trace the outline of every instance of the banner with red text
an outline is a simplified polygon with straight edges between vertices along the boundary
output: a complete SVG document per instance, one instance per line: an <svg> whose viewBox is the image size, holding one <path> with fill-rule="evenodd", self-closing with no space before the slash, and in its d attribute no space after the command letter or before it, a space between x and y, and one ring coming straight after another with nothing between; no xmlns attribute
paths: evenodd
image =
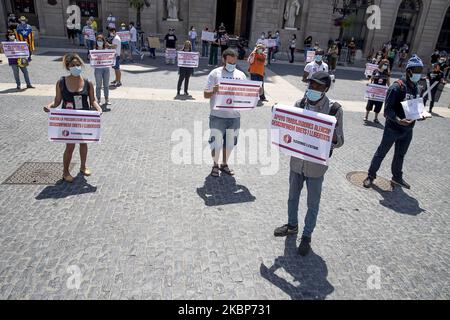
<svg viewBox="0 0 450 320"><path fill-rule="evenodd" d="M17 42L2 42L2 45L3 51L6 57L10 59L21 58L28 58L30 54L29 52L29 48L27 42L21 42L15 41Z"/></svg>
<svg viewBox="0 0 450 320"><path fill-rule="evenodd" d="M255 108L259 100L259 92L263 82L257 81L244 80L224 79L219 83L219 90L216 95L214 109L219 110L233 110L237 111L244 110L249 110Z"/></svg>
<svg viewBox="0 0 450 320"><path fill-rule="evenodd" d="M49 140L53 142L74 143L87 143L100 142L101 134L101 120L100 113L96 111L91 111L68 109L50 109L48 125L48 134Z"/></svg>
<svg viewBox="0 0 450 320"><path fill-rule="evenodd" d="M94 68L110 67L114 65L115 63L115 55L116 51L114 50L91 50L89 51L90 57L90 65Z"/></svg>

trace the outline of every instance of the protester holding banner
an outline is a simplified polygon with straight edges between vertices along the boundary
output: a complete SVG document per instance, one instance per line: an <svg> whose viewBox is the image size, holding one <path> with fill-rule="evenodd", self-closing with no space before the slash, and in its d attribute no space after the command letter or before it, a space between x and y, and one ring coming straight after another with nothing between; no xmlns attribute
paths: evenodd
<svg viewBox="0 0 450 320"><path fill-rule="evenodd" d="M371 78L370 83L383 86L390 86L390 65L388 59L383 59L379 64L378 69L373 71ZM366 106L366 113L364 121L368 121L368 118L370 111L374 110L375 113L374 122L378 124L379 123L378 116L383 106L383 101L378 101L369 99Z"/></svg>
<svg viewBox="0 0 450 320"><path fill-rule="evenodd" d="M315 55L314 60L306 65L304 69L303 80L301 81L305 82L315 73L321 71L327 72L328 74L328 66L324 61L323 63L324 50L319 48L315 51Z"/></svg>
<svg viewBox="0 0 450 320"><path fill-rule="evenodd" d="M423 62L417 55L413 55L407 62L406 71L406 75L391 85L388 90L385 102L385 109L384 113L386 121L382 140L371 162L367 177L364 181L363 185L367 188L371 187L383 160L391 148L395 143L395 151L391 166L392 174L391 184L398 185L409 189L410 185L404 180L402 171L404 159L410 145L413 135L413 129L415 125L415 121L406 118L405 112L402 106L402 102L420 98L417 84L421 77L423 69Z"/></svg>
<svg viewBox="0 0 450 320"><path fill-rule="evenodd" d="M11 67L17 87L16 86L17 90L21 90L21 85L20 81L19 68L23 75L28 88L34 88L31 84L27 67L29 63L29 57L22 57L20 58L8 58L8 62ZM15 34L12 30L8 30L7 35L7 42L17 42ZM0 47L0 52L3 53L3 47ZM26 45L24 42L23 45L26 50Z"/></svg>
<svg viewBox="0 0 450 320"><path fill-rule="evenodd" d="M311 237L315 227L319 210L323 180L328 167L325 165L308 161L295 157L291 157L290 164L289 189L288 210L288 223L274 230L275 237L282 237L298 233L298 210L300 195L305 182L307 187L307 205L308 209L305 218L305 224L300 245L298 249L298 253L303 256L307 255L310 250ZM341 147L344 143L343 122L343 111L341 106L337 102L331 103L326 94L331 85L331 78L327 72L315 72L308 80L308 88L306 93L306 97L296 102L295 106L301 108L319 113L335 116L337 121L332 137L330 155L333 149Z"/></svg>
<svg viewBox="0 0 450 320"><path fill-rule="evenodd" d="M109 87L110 71L110 67L106 66L107 67L96 67L94 70L95 79L96 83L96 96L98 104L101 104L101 91L102 85L104 90L105 104L110 106L109 97ZM96 40L95 50L102 50L106 49L110 47L102 34L98 34Z"/></svg>
<svg viewBox="0 0 450 320"><path fill-rule="evenodd" d="M170 28L168 34L166 34L165 39L164 37L166 50L165 57L165 63L168 64L175 64L176 56L176 46L177 38L175 34L174 33L175 29Z"/></svg>
<svg viewBox="0 0 450 320"><path fill-rule="evenodd" d="M189 96L188 90L189 84L189 80L191 76L193 73L194 68L190 67L181 67L180 65L179 70L179 77L177 87L177 96L181 95L180 94L181 86L184 80L184 95ZM190 41L185 41L183 48L181 51L188 52L192 52L192 46Z"/></svg>
<svg viewBox="0 0 450 320"><path fill-rule="evenodd" d="M63 58L63 64L66 70L70 72L70 76L64 76L56 83L56 95L54 101L48 104L44 109L45 112L49 112L51 108L57 108L62 103L62 109L89 110L93 108L100 113L103 111L95 99L93 83L81 77L82 69L84 63L80 57L76 54L66 54ZM74 177L70 174L69 169L73 152L75 148L75 144L67 142L63 158L64 169L62 179L70 183L74 181ZM81 161L80 172L86 176L91 176L91 171L86 166L88 148L86 143L80 143L80 159Z"/></svg>
<svg viewBox="0 0 450 320"><path fill-rule="evenodd" d="M120 60L124 62L133 60L132 59L132 55L130 49L129 41L130 37L130 33L127 29L125 23L121 23L121 26L120 31L116 32L121 39L121 53L122 55ZM128 59L127 57L128 54Z"/></svg>
<svg viewBox="0 0 450 320"><path fill-rule="evenodd" d="M251 80L264 82L265 71L265 67L267 63L267 57L265 53L264 54L265 46L262 44L258 44L249 56L248 61L249 65L250 65L248 70L250 74ZM257 106L261 106L263 101L267 101L263 90L260 95L260 99Z"/></svg>
<svg viewBox="0 0 450 320"><path fill-rule="evenodd" d="M34 34L32 27L28 24L27 25L27 20L25 16L21 16L19 20L20 23L17 26L15 36L18 41L26 41L29 47L30 55L29 59L31 62L31 56L35 49Z"/></svg>
<svg viewBox="0 0 450 320"><path fill-rule="evenodd" d="M432 113L432 110L434 106L436 93L438 91L439 83L445 83L444 73L441 71L441 67L439 63L437 62L431 66L434 68L427 74L427 79L429 83L431 89L424 92L427 93L428 91L428 94L424 96L424 105L426 106L428 100L430 100L429 113ZM428 96L431 94L431 97Z"/></svg>
<svg viewBox="0 0 450 320"><path fill-rule="evenodd" d="M86 21L86 25L83 28L82 32L84 36L86 46L88 51L88 56L89 54L89 50L93 50L95 45L95 32L92 27L91 24L92 23L89 19Z"/></svg>
<svg viewBox="0 0 450 320"><path fill-rule="evenodd" d="M212 151L212 156L214 163L210 176L217 177L221 171L229 175L234 175L234 173L228 166L228 160L234 147L237 143L240 124L240 112L233 110L214 110L215 102L219 88L219 84L222 79L235 79L246 80L246 76L243 72L236 69L237 58L237 54L233 49L228 49L223 52L222 57L223 66L216 68L209 73L206 86L204 92L204 97L210 100L210 115L209 126L211 131L211 135L209 141ZM219 168L219 157L222 149L222 163Z"/></svg>

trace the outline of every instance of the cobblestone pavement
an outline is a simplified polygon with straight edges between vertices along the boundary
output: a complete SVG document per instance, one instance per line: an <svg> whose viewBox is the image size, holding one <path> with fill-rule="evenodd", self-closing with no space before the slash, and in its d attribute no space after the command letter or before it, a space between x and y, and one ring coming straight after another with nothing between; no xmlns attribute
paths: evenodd
<svg viewBox="0 0 450 320"><path fill-rule="evenodd" d="M303 258L295 254L299 239L292 237L282 239L273 237L273 229L287 221L288 157L281 155L279 171L274 175L261 175L264 164L235 164L236 177L209 178L210 166L209 159L197 164L174 164L172 152L177 143L171 134L182 127L194 136L201 122L200 135L207 130L209 107L206 102L134 100L130 98L112 101L111 111L103 113L103 143L89 146L88 165L94 172L90 178L77 177L73 185L62 183L49 186L27 185L0 185L0 299L326 299L449 299L450 275L449 215L450 171L448 141L450 120L438 116L416 125L413 141L405 162L405 177L412 185L412 191L397 189L392 192L379 192L356 187L346 180L346 173L366 170L382 135L381 127L363 126L361 112L345 112L345 146L335 152L326 176L317 227L313 236L313 253ZM3 90L0 94L0 182L4 181L26 161L62 162L63 145L47 142L47 116L40 110L52 97L14 96ZM155 72L124 72L124 86L176 89L176 68L168 69L158 61L144 61L155 66ZM30 67L31 80L36 84L54 84L62 73L57 55L35 56ZM257 128L261 134L269 126L270 106L242 114L242 132ZM192 80L192 90L201 90L205 81L206 66ZM0 67L0 78L15 87L9 66ZM81 271L81 283L78 290L73 288L71 268ZM389 178L392 151L383 163L380 175ZM204 140L203 145L194 144L188 155L196 154L208 146ZM380 286L374 289L373 273L380 270ZM300 222L305 215L305 198L303 194L300 206ZM73 175L79 167L79 156L75 154ZM295 84L299 76L285 78ZM337 86L332 95L339 96L341 88ZM268 151L262 134L262 151ZM85 75L93 79L89 66Z"/></svg>

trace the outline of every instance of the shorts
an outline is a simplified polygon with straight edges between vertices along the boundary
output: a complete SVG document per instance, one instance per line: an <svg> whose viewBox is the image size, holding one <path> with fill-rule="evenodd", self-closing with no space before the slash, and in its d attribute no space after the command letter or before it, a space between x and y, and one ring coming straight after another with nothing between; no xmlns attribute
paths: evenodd
<svg viewBox="0 0 450 320"><path fill-rule="evenodd" d="M240 118L222 118L210 115L209 123L209 127L211 131L210 136L209 142L211 149L219 151L223 148L228 150L232 150L237 144L239 131L240 127Z"/></svg>
<svg viewBox="0 0 450 320"><path fill-rule="evenodd" d="M75 29L71 29L67 28L68 39L75 39L76 30Z"/></svg>
<svg viewBox="0 0 450 320"><path fill-rule="evenodd" d="M380 113L383 106L383 102L380 101L368 100L366 107L367 112L368 111L372 111L372 110L374 106L374 112L376 113Z"/></svg>
<svg viewBox="0 0 450 320"><path fill-rule="evenodd" d="M116 56L116 60L115 63L112 68L115 69L120 70L120 56Z"/></svg>
<svg viewBox="0 0 450 320"><path fill-rule="evenodd" d="M122 50L129 50L130 48L130 47L129 43L123 43L121 44Z"/></svg>

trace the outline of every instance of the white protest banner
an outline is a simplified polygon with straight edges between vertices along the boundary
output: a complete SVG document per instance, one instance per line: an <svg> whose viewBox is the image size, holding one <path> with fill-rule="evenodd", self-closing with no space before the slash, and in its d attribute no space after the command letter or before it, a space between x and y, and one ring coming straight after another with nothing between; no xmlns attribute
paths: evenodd
<svg viewBox="0 0 450 320"><path fill-rule="evenodd" d="M197 52L190 52L178 51L177 54L178 66L181 67L190 67L194 68L198 67L199 63L199 53Z"/></svg>
<svg viewBox="0 0 450 320"><path fill-rule="evenodd" d="M219 110L233 110L237 111L242 110L247 110L255 108L259 99L259 92L263 82L257 81L228 79L222 79L219 85L219 90L216 95L215 100L214 109Z"/></svg>
<svg viewBox="0 0 450 320"><path fill-rule="evenodd" d="M268 48L276 47L277 46L276 39L266 39L261 42Z"/></svg>
<svg viewBox="0 0 450 320"><path fill-rule="evenodd" d="M91 50L89 51L90 57L90 65L94 68L110 67L114 65L115 63L115 50Z"/></svg>
<svg viewBox="0 0 450 320"><path fill-rule="evenodd" d="M366 66L365 72L364 73L366 77L371 77L373 73L373 71L378 69L378 65L376 64L367 63Z"/></svg>
<svg viewBox="0 0 450 320"><path fill-rule="evenodd" d="M215 38L215 36L214 32L202 31L201 39L202 41L206 41L213 42Z"/></svg>
<svg viewBox="0 0 450 320"><path fill-rule="evenodd" d="M130 31L117 31L117 34L120 38L122 43L123 42L129 42L131 38Z"/></svg>
<svg viewBox="0 0 450 320"><path fill-rule="evenodd" d="M367 84L364 99L369 100L384 102L385 100L388 88L387 86L378 85L374 84Z"/></svg>
<svg viewBox="0 0 450 320"><path fill-rule="evenodd" d="M308 63L314 61L315 57L315 51L313 50L309 50L307 51L307 55L306 62Z"/></svg>
<svg viewBox="0 0 450 320"><path fill-rule="evenodd" d="M418 98L416 99L407 100L402 102L401 102L405 115L406 119L411 120L417 120L430 117L430 114L424 110L424 105L423 98Z"/></svg>
<svg viewBox="0 0 450 320"><path fill-rule="evenodd" d="M92 29L86 28L84 31L85 35L85 39L88 39L92 41L95 41L95 31Z"/></svg>
<svg viewBox="0 0 450 320"><path fill-rule="evenodd" d="M165 59L173 60L176 59L177 55L177 50L175 49L167 48L165 52Z"/></svg>
<svg viewBox="0 0 450 320"><path fill-rule="evenodd" d="M5 56L10 59L19 58L28 58L30 54L29 55L29 50L27 42L2 42L2 45Z"/></svg>
<svg viewBox="0 0 450 320"><path fill-rule="evenodd" d="M48 134L49 140L53 142L72 143L87 143L100 142L101 134L101 118L99 112L95 111L78 110L70 109L50 109L48 127Z"/></svg>
<svg viewBox="0 0 450 320"><path fill-rule="evenodd" d="M276 104L272 110L272 128L271 133L272 144L278 146L281 152L307 161L324 165L328 165L331 145L336 123L336 117L291 106L280 105Z"/></svg>

